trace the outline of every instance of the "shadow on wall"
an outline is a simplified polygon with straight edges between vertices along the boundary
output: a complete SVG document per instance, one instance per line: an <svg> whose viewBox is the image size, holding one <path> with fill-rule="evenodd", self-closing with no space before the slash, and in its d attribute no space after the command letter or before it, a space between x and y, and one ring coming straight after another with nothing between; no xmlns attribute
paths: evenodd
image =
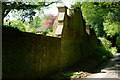
<svg viewBox="0 0 120 80"><path fill-rule="evenodd" d="M75 10L75 14L73 16L69 17L67 16L67 12L65 12L64 24L63 27L62 36L61 38L51 37L30 33L23 32L19 31L19 30L4 26L3 29L2 36L3 34L3 55L2 53L3 61L2 68L3 66L3 79L6 78L17 78L19 79L28 78L32 79L45 77L51 75L53 74L51 73L56 73L60 71L64 70L73 65L81 60L86 58L93 54L97 45L97 39L93 31L91 30L90 29L90 34L87 33L85 29L85 23L83 20L82 14L80 10Z"/></svg>
<svg viewBox="0 0 120 80"><path fill-rule="evenodd" d="M3 66L2 64L3 70L3 78L37 78L40 76L45 76L43 75L51 74L54 70L54 72L59 71L60 67L60 66L57 65L60 65L60 55L61 51L60 50L61 44L61 40L58 38L51 37L47 37L43 35L39 35L31 33L22 32L18 30L12 28L4 27L3 28L3 56L2 54L3 60Z"/></svg>
<svg viewBox="0 0 120 80"><path fill-rule="evenodd" d="M72 64L72 63L69 62L73 62L75 63L81 60L82 59L84 59L91 55L95 52L95 49L97 45L97 38L93 30L91 29L89 29L89 35L86 31L86 26L84 18L83 20L81 9L69 10L73 12L74 13L70 16L66 15L69 13L67 13L67 9L66 7L62 7L66 9L65 17L64 20L64 24L62 33L61 38L61 49L62 59L63 57L62 62L64 62L64 65L62 66L68 66ZM66 61L66 56L69 59L67 60ZM68 55L70 56L67 56Z"/></svg>

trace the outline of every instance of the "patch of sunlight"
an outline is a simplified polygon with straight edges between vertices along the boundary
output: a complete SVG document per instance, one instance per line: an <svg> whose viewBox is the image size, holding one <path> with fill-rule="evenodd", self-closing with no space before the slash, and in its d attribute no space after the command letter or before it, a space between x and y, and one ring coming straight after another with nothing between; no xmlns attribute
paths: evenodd
<svg viewBox="0 0 120 80"><path fill-rule="evenodd" d="M90 73L85 72L81 71L79 72L70 72L62 74L66 77L73 78L82 78L86 77L90 75Z"/></svg>
<svg viewBox="0 0 120 80"><path fill-rule="evenodd" d="M72 76L69 78L82 78L86 77L90 75L90 73L85 72L81 71L79 72L74 72Z"/></svg>

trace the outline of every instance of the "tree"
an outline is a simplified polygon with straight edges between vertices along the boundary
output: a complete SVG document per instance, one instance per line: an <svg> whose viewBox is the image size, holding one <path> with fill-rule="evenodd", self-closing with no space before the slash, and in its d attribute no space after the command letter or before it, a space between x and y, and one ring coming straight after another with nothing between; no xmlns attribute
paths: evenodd
<svg viewBox="0 0 120 80"><path fill-rule="evenodd" d="M79 7L79 5L82 5L81 8L83 15L83 16L85 20L87 25L94 29L95 32L98 37L100 36L101 37L106 37L109 41L110 39L113 44L112 46L115 46L116 39L120 34L120 13L119 15L120 11L120 2L83 2L82 4L78 3L73 6L73 7L77 7L75 6Z"/></svg>
<svg viewBox="0 0 120 80"><path fill-rule="evenodd" d="M99 3L94 3L86 2L88 3L83 3L82 6L82 10L83 16L86 21L87 25L88 25L92 28L93 28L96 33L97 36L101 36L105 35L105 33L103 29L103 23L106 10L105 12L104 9L100 8Z"/></svg>
<svg viewBox="0 0 120 80"><path fill-rule="evenodd" d="M41 23L42 19L41 21L40 17L36 16L38 17L36 17L31 21L30 22L30 27L32 28L36 28L41 27Z"/></svg>
<svg viewBox="0 0 120 80"><path fill-rule="evenodd" d="M26 30L26 29L22 21L20 20L15 20L11 21L5 22L5 25L10 26L15 28L19 28L18 29L25 32Z"/></svg>
<svg viewBox="0 0 120 80"><path fill-rule="evenodd" d="M120 3L120 2L90 2L92 3L88 2L87 3L83 3L82 6L82 10L85 21L86 19L87 25L90 25L92 29L93 28L96 32L97 36L104 36L102 35L106 36L106 32L104 31L104 27L103 23L107 22L106 21L114 23L112 22L118 22L120 19L120 13L119 15L120 9L120 5L119 7ZM114 15L109 15L112 14Z"/></svg>
<svg viewBox="0 0 120 80"><path fill-rule="evenodd" d="M55 19L57 17L51 14L47 15L46 15L43 20L42 22L42 26L50 28L54 27L53 26L54 21Z"/></svg>
<svg viewBox="0 0 120 80"><path fill-rule="evenodd" d="M112 38L114 35L115 37L115 35L120 33L120 22L115 22L113 23L105 21L107 22L103 23L104 25L104 29L107 34L107 36Z"/></svg>
<svg viewBox="0 0 120 80"><path fill-rule="evenodd" d="M39 11L41 7L45 7L51 5L52 3L56 3L54 2L2 2L2 22L3 24L3 20L6 15L7 17L7 15L10 11L15 9L18 10L24 10L22 11L28 10L29 12L30 13L26 13L25 15L22 16L31 15L30 17L33 17L31 16L36 14L35 13L34 9L39 9ZM56 2L58 2L57 0Z"/></svg>

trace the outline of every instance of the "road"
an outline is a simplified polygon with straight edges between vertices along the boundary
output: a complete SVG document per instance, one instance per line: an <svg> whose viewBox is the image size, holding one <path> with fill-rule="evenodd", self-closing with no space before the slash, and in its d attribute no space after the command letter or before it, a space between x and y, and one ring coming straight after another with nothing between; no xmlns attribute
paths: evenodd
<svg viewBox="0 0 120 80"><path fill-rule="evenodd" d="M111 80L110 79L110 78L114 80L120 80L120 53L116 54L118 55L113 56L113 58L109 60L107 64L105 64L103 69L102 69L100 73L96 73L91 75L87 77L88 79L86 80L90 79L88 80L95 80L92 78L97 78L97 80L105 80L103 79L107 80ZM108 77L109 79L107 79ZM85 80L84 78L83 80ZM80 80L81 80L81 79L80 78Z"/></svg>

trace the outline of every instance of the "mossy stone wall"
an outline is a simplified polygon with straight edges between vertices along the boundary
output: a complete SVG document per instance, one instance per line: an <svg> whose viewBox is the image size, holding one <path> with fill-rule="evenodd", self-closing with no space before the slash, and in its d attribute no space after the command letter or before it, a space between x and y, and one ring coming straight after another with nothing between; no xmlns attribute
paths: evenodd
<svg viewBox="0 0 120 80"><path fill-rule="evenodd" d="M94 55L96 46L97 46L97 37L95 35L94 31L90 29L90 34L87 33L86 30L85 22L82 16L82 13L80 9L75 9L74 11L74 15L68 16L66 15L65 17L63 31L61 39L61 51L62 57L61 62L65 63L61 66L64 68L67 68L67 66L73 65L77 63L81 60L85 59L92 55Z"/></svg>
<svg viewBox="0 0 120 80"><path fill-rule="evenodd" d="M10 28L3 28L3 43L2 47L3 51L2 56L2 62L3 78L37 78L44 77L46 75L51 75L52 72L58 72L60 69L60 57L61 49L60 51L61 45L61 40L58 38L51 37L47 37L43 35L39 35L30 33L21 32L18 30L17 30Z"/></svg>
<svg viewBox="0 0 120 80"><path fill-rule="evenodd" d="M60 71L62 71L66 69L80 61L84 59L87 59L90 55L94 55L95 49L97 45L97 39L95 35L93 30L89 30L90 34L87 33L85 29L85 21L83 20L82 13L80 10L76 9L73 16L67 16L67 12L65 12L64 25L61 38L49 37L47 36L30 33L22 32L16 29L3 27L3 46L3 52L2 56L3 60L2 68L3 72L3 78L40 78L45 77L48 75L52 75L52 73L56 73Z"/></svg>

